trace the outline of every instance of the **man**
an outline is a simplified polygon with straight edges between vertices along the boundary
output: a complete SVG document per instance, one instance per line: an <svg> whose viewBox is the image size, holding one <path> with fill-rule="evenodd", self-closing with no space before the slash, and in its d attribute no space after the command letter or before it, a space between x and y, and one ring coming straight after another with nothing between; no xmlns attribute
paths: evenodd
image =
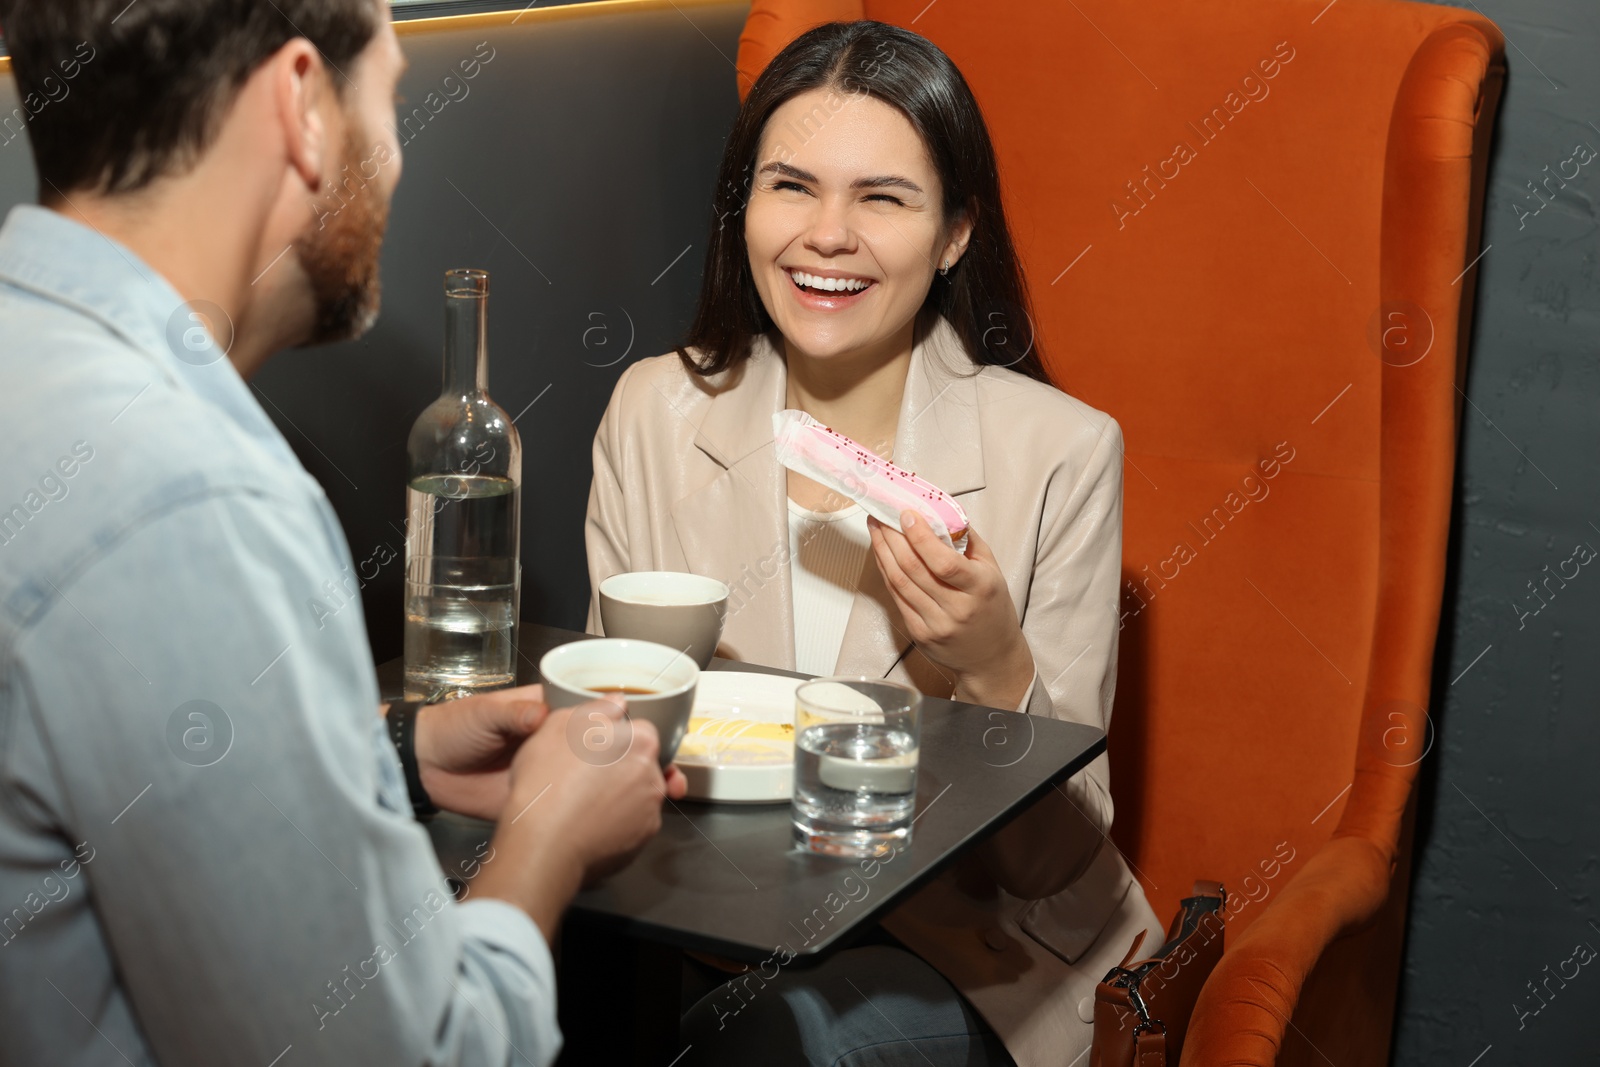
<svg viewBox="0 0 1600 1067"><path fill-rule="evenodd" d="M682 775L660 773L654 731L637 723L628 754L601 767L580 757L536 690L511 690L434 709L381 711L360 612L307 609L352 563L329 503L239 377L278 348L359 336L376 316L378 249L400 161L392 106L403 57L379 0L0 0L0 15L37 165L40 205L15 208L0 233L0 771L0 1065L548 1064L559 1046L549 939L580 883L623 861L657 829L662 794L682 796ZM473 867L469 899L455 903L411 806L429 799L500 824ZM356 195L329 196L349 167L364 179Z"/></svg>

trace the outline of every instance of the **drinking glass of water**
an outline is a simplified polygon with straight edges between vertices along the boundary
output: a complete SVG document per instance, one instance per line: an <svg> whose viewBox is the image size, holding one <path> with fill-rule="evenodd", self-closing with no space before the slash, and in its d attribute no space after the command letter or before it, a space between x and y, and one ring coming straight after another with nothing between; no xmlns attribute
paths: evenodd
<svg viewBox="0 0 1600 1067"><path fill-rule="evenodd" d="M833 677L806 682L796 690L795 763L792 817L796 845L811 852L850 857L880 856L911 841L919 749L921 696L915 689L897 682L861 677Z"/></svg>

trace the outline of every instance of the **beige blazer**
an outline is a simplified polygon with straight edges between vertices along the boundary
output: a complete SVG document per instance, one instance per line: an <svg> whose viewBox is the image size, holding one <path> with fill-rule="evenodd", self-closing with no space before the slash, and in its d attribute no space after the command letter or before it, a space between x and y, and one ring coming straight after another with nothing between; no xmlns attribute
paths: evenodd
<svg viewBox="0 0 1600 1067"><path fill-rule="evenodd" d="M1027 713L1109 727L1115 682L1121 552L1122 438L1115 419L1051 387L998 367L974 368L953 328L942 318L913 348L893 452L896 461L954 495L1003 568L1037 671ZM683 570L720 578L732 589L720 655L793 670L794 644L785 479L774 455L771 415L785 406L786 366L771 337L762 336L747 363L708 380L686 372L675 353L636 362L621 375L595 438L585 538L592 589L615 572L652 569ZM1105 836L1113 818L1106 759L1103 755L885 918L885 926L949 979L991 1024L1021 1067L1072 1065L1090 1043L1093 988L1143 929L1159 944L1164 933L1122 857ZM905 634L871 553L867 554L835 673L889 676L933 696L963 698L949 671L927 660ZM996 759L1021 755L1029 734L1015 728L995 733ZM588 631L600 633L597 592L591 598Z"/></svg>

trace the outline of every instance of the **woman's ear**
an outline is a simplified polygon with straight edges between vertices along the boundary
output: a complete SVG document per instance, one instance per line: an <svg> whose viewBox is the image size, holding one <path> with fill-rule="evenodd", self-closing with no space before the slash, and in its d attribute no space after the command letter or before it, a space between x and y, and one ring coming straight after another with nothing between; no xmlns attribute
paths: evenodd
<svg viewBox="0 0 1600 1067"><path fill-rule="evenodd" d="M331 103L336 104L327 69L313 44L302 36L283 45L267 64L271 71L280 127L288 164L310 193L319 193L324 183L324 167L334 163L326 111Z"/></svg>
<svg viewBox="0 0 1600 1067"><path fill-rule="evenodd" d="M973 233L978 210L977 202L973 201L956 213L950 222L947 240L939 260L940 267L947 263L953 267L964 254Z"/></svg>

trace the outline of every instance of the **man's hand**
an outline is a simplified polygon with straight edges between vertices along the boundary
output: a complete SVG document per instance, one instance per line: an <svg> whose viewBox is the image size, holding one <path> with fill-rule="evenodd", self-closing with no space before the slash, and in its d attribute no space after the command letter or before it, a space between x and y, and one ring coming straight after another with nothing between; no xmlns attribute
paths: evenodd
<svg viewBox="0 0 1600 1067"><path fill-rule="evenodd" d="M527 911L550 939L562 912L578 888L624 865L660 829L662 800L682 798L687 783L679 770L670 766L665 776L658 766L659 742L654 726L645 720L624 720L621 701L602 700L550 713L539 731L516 752L509 770L509 793L493 843L495 861L485 864L473 887L482 895L509 900ZM609 735L610 744L595 744L595 730Z"/></svg>
<svg viewBox="0 0 1600 1067"><path fill-rule="evenodd" d="M509 769L518 747L543 724L548 713L541 686L532 685L493 691L422 708L415 719L415 748L422 784L435 804L443 809L487 820L497 819L509 796Z"/></svg>

